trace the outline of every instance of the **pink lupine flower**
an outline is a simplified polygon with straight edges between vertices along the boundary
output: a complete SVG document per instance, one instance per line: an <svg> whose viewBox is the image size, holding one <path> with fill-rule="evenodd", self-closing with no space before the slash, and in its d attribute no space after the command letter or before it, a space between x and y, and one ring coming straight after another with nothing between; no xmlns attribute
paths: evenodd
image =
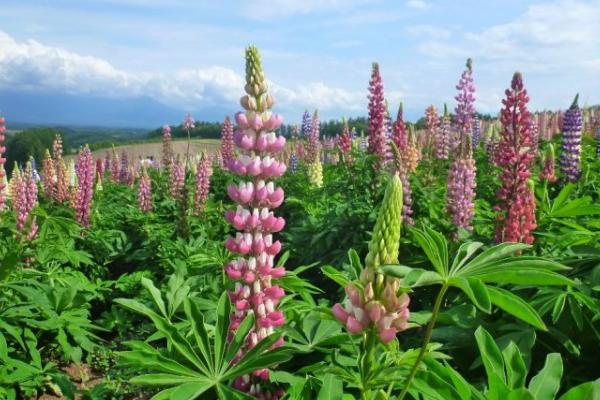
<svg viewBox="0 0 600 400"><path fill-rule="evenodd" d="M531 166L534 156L533 152L528 151L531 146L531 126L530 121L531 115L527 108L529 98L523 84L522 76L517 71L512 78L511 88L506 90L506 98L502 102L504 106L500 118L503 128L496 153L496 164L503 169L500 178L502 185L497 194L499 203L495 208L499 213L496 234L496 242L520 242L528 244L532 244L534 240L532 233L536 227L535 216L535 203L532 190L528 182L531 175Z"/></svg>
<svg viewBox="0 0 600 400"><path fill-rule="evenodd" d="M143 168L142 176L139 181L138 194L138 204L141 211L145 213L151 212L153 208L152 197L151 180L145 168Z"/></svg>
<svg viewBox="0 0 600 400"><path fill-rule="evenodd" d="M18 167L15 162L13 173L13 177L11 181L12 187L12 201L13 207L16 213L16 228L20 236L25 238L30 241L34 238L38 228L35 217L29 218L31 212L37 204L37 200L38 189L31 165L28 161L25 171L19 171ZM29 221L29 232L25 231L27 221Z"/></svg>
<svg viewBox="0 0 600 400"><path fill-rule="evenodd" d="M119 175L118 180L121 184L128 184L129 182L129 157L127 152L124 148L121 152L120 163Z"/></svg>
<svg viewBox="0 0 600 400"><path fill-rule="evenodd" d="M440 120L437 109L434 105L431 105L425 109L425 117L426 135L424 147L431 145L435 143L439 135L440 127Z"/></svg>
<svg viewBox="0 0 600 400"><path fill-rule="evenodd" d="M375 166L376 170L381 170L385 162L386 142L384 121L385 109L385 104L383 86L378 63L373 63L371 79L369 83L369 96L368 94L369 103L368 107L369 111L368 115L369 127L368 149L369 153L377 157L377 162Z"/></svg>
<svg viewBox="0 0 600 400"><path fill-rule="evenodd" d="M113 145L112 150L112 156L110 170L110 177L112 182L114 183L118 183L120 179L120 171L121 167L120 165L118 156L115 148Z"/></svg>
<svg viewBox="0 0 600 400"><path fill-rule="evenodd" d="M83 227L87 228L89 225L90 215L93 193L94 180L95 174L93 156L87 144L80 152L76 162L76 166L78 185L75 203L76 219Z"/></svg>
<svg viewBox="0 0 600 400"><path fill-rule="evenodd" d="M339 149L342 154L344 162L351 164L352 162L352 155L350 154L352 149L352 141L348 124L348 122L344 119L342 134L339 136L338 145Z"/></svg>
<svg viewBox="0 0 600 400"><path fill-rule="evenodd" d="M448 113L447 105L444 103L444 113L441 119L441 125L437 132L437 136L435 140L435 155L437 159L447 160L449 155L449 150L451 130L451 124L450 117Z"/></svg>
<svg viewBox="0 0 600 400"><path fill-rule="evenodd" d="M188 113L184 119L183 124L183 128L187 130L190 130L195 128L195 123L194 119L190 113Z"/></svg>
<svg viewBox="0 0 600 400"><path fill-rule="evenodd" d="M173 152L171 140L171 130L170 126L166 125L162 129L162 163L163 167L169 171L173 160Z"/></svg>
<svg viewBox="0 0 600 400"><path fill-rule="evenodd" d="M221 153L223 160L222 165L228 165L234 157L234 135L233 126L228 115L224 121L221 134Z"/></svg>
<svg viewBox="0 0 600 400"><path fill-rule="evenodd" d="M459 147L459 151L457 156L452 163L448 174L447 187L446 207L451 217L452 222L456 229L462 228L468 231L472 231L472 219L474 215L474 207L475 189L476 185L475 180L476 169L475 162L472 157L471 140L468 136L464 135L463 141Z"/></svg>
<svg viewBox="0 0 600 400"><path fill-rule="evenodd" d="M210 178L212 174L212 170L209 157L203 154L197 166L197 170L195 183L194 206L194 214L198 215L202 214L205 208L209 193L210 185Z"/></svg>
<svg viewBox="0 0 600 400"><path fill-rule="evenodd" d="M228 165L230 171L242 178L239 184L228 187L229 197L239 205L225 214L226 220L238 230L236 235L226 240L224 247L240 256L224 266L226 275L236 282L235 289L228 294L235 308L229 329L234 332L246 315L251 312L256 316L255 325L249 334L242 351L247 352L285 322L284 314L277 307L285 292L273 281L285 273L284 268L275 266L275 257L281 250L281 242L275 239L273 234L282 230L285 223L283 218L275 216L271 210L282 204L284 195L282 189L273 183L272 179L282 176L286 169L285 163L278 161L274 156L284 150L285 139L273 133L282 123L281 117L269 111L274 102L268 92L257 48L251 47L246 50L247 74L246 95L240 100L246 112L235 114L240 130L233 135L240 155ZM259 398L279 398L278 392L266 394L260 382L269 378L268 369L259 369L250 375L237 379L234 386Z"/></svg>
<svg viewBox="0 0 600 400"><path fill-rule="evenodd" d="M69 191L69 184L66 166L62 157L63 150L62 143L62 139L60 135L56 135L53 145L53 163L55 168L56 186L54 193L54 200L58 203L62 203L68 200L70 196Z"/></svg>
<svg viewBox="0 0 600 400"><path fill-rule="evenodd" d="M542 168L539 173L539 177L541 181L547 181L551 183L556 182L557 178L555 174L555 154L553 145L549 144L547 151L542 155L542 161L541 159Z"/></svg>
<svg viewBox="0 0 600 400"><path fill-rule="evenodd" d="M6 129L5 126L5 118L0 116L0 211L4 210L6 201L5 197L6 183L5 185L6 174L4 169L4 165L6 161L4 157L4 153L6 152L6 148L4 145L5 136L4 133Z"/></svg>
<svg viewBox="0 0 600 400"><path fill-rule="evenodd" d="M182 194L182 190L185 183L185 172L184 167L179 158L173 162L171 166L170 179L170 191L171 195L175 200L179 199Z"/></svg>

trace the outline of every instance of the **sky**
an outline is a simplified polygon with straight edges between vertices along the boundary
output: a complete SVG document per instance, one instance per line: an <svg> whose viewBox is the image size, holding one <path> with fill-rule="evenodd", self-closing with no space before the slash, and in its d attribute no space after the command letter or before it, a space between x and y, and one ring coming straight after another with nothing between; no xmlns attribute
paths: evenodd
<svg viewBox="0 0 600 400"><path fill-rule="evenodd" d="M265 72L277 101L275 108L288 122L297 123L305 109L319 109L322 119L366 115L368 82L374 60L380 64L386 98L394 115L401 100L410 120L420 117L428 105L454 107L455 88L468 56L473 58L477 111L496 114L513 73L521 70L534 110L567 108L578 91L583 104L600 104L600 0L517 1L433 0L253 0L238 1L130 0L3 0L0 9L0 111L10 109L18 120L32 115L53 119L43 111L48 102L10 101L18 96L50 96L56 104L67 98L93 108L96 100L103 100L96 116L87 112L84 122L110 125L118 122L100 114L108 102L118 106L141 99L152 102L154 117L162 106L171 111L165 119L191 112L197 119L216 120L239 110L238 99L243 93L244 47L255 43L261 51ZM132 108L131 122L153 121L143 110ZM34 110L23 110L29 103Z"/></svg>

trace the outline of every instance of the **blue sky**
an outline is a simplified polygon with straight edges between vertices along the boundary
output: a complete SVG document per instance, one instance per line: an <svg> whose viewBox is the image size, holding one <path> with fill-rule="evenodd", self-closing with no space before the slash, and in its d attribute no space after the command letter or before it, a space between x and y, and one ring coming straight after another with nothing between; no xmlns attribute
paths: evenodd
<svg viewBox="0 0 600 400"><path fill-rule="evenodd" d="M380 62L386 95L394 112L402 100L410 118L417 118L429 104L454 106L455 87L467 57L474 58L474 77L478 89L476 107L483 112L496 113L514 70L522 70L534 110L566 108L577 91L585 104L600 103L600 0L517 1L351 0L256 0L238 1L130 0L59 0L47 1L3 0L0 10L0 87L30 93L49 91L78 96L97 96L120 99L150 98L168 107L202 116L203 109L237 111L237 98L242 94L243 50L248 43L256 44L262 51L264 67L278 101L277 108L291 122L298 122L304 109L318 108L325 119L366 114L366 93L372 61ZM214 115L205 115L206 119L222 119Z"/></svg>

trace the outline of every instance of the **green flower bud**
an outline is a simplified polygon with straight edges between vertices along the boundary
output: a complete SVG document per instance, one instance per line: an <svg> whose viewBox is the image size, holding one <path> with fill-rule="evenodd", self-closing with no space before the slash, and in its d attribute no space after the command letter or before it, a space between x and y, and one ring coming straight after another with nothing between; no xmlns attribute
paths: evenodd
<svg viewBox="0 0 600 400"><path fill-rule="evenodd" d="M373 231L373 235L369 247L369 251L366 257L365 263L367 267L377 268L380 264L393 264L398 262L399 245L400 239L401 216L403 204L403 197L402 184L398 174L395 174L387 186L382 205Z"/></svg>

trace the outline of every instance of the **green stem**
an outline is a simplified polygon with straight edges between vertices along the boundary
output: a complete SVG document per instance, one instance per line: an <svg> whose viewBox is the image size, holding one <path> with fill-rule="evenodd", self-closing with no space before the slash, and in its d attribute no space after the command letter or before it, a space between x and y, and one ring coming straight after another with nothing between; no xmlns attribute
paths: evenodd
<svg viewBox="0 0 600 400"><path fill-rule="evenodd" d="M370 382L371 369L374 362L374 355L377 335L372 327L367 330L364 341L364 345L362 353L360 368L361 378L361 398L364 400L370 400L371 397L370 392Z"/></svg>
<svg viewBox="0 0 600 400"><path fill-rule="evenodd" d="M416 360L406 381L404 387L397 400L402 400L409 390L411 382L416 375L419 366L425 354L428 345L431 339L434 326L438 316L444 296L448 288L447 284L444 283L437 295L432 313L431 318L426 330L421 348Z"/></svg>

